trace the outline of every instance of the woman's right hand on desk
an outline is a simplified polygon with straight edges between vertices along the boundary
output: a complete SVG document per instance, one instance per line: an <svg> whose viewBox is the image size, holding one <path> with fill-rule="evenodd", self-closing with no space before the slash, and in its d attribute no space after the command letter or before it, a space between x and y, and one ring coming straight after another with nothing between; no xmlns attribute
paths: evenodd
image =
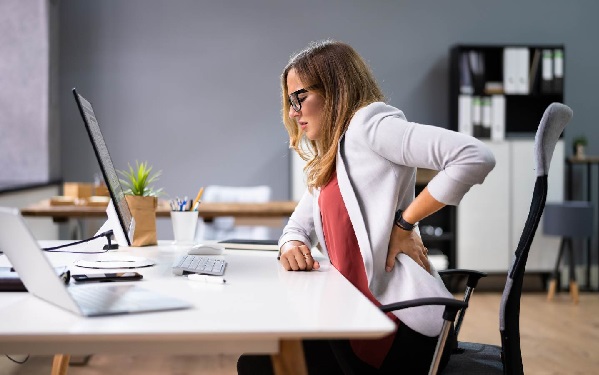
<svg viewBox="0 0 599 375"><path fill-rule="evenodd" d="M320 266L319 262L312 257L310 248L300 241L288 241L281 247L280 264L288 271L309 271L313 269L318 270Z"/></svg>

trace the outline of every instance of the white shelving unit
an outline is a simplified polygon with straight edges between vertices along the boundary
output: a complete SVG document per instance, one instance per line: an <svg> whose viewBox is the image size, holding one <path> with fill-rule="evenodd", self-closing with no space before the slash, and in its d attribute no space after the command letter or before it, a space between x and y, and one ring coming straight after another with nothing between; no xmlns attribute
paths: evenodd
<svg viewBox="0 0 599 375"><path fill-rule="evenodd" d="M534 139L523 140L517 139L498 142L486 142L495 155L497 163L495 168L489 175L483 184L474 186L457 208L457 268L465 268L488 272L506 272L513 258L529 209L535 181L534 148ZM560 239L552 236L544 236L542 218L532 244L527 267L527 271L546 272L553 268L559 247ZM548 202L562 202L564 197L564 143L560 140L556 145L549 173L549 188L547 198Z"/></svg>

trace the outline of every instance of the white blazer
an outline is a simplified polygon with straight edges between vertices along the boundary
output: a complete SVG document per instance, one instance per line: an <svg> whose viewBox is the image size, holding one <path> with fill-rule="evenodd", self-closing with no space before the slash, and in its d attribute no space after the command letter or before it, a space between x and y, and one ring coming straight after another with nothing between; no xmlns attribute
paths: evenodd
<svg viewBox="0 0 599 375"><path fill-rule="evenodd" d="M450 296L435 270L432 277L405 254L400 255L392 272L385 272L386 257L395 213L398 209L405 209L414 200L416 167L440 171L428 184L428 190L436 200L449 205L457 205L472 185L482 183L495 164L494 156L487 146L475 138L439 127L408 122L401 110L378 101L358 110L352 119L346 132L339 143L336 164L339 188L357 238L371 292L380 303L385 304L417 297ZM313 247L318 241L323 253L328 256L318 203L319 189L314 189L312 193L306 191L289 220L279 240L279 247L291 240L297 240ZM409 309L397 314L404 323L408 323L406 316L415 316L427 311L439 316L439 320L421 327L409 326L424 334L435 336L439 333L442 323L441 317L443 306L426 307Z"/></svg>

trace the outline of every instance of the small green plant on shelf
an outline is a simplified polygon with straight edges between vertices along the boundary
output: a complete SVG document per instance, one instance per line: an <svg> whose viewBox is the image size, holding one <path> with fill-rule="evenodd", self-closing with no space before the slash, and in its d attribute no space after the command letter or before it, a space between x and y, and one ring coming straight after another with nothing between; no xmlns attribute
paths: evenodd
<svg viewBox="0 0 599 375"><path fill-rule="evenodd" d="M126 189L124 193L127 195L142 196L149 196L156 197L163 193L163 188L153 189L155 188L151 185L158 180L162 172L163 171L152 172L153 167L148 165L148 162L136 162L135 168L128 164L129 170L118 170L118 172L123 178L119 179Z"/></svg>
<svg viewBox="0 0 599 375"><path fill-rule="evenodd" d="M583 135L579 135L573 139L573 152L576 158L584 158L585 154L585 147L587 146L588 142L587 138Z"/></svg>

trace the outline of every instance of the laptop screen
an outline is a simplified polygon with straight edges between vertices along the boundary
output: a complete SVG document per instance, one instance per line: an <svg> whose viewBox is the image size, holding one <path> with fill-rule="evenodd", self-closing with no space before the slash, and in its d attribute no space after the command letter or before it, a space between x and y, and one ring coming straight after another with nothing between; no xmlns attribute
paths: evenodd
<svg viewBox="0 0 599 375"><path fill-rule="evenodd" d="M84 98L73 88L73 93L85 125L96 156L116 210L120 224L129 246L131 245L131 240L129 237L129 229L131 228L132 216L116 171L114 167L94 113L91 103Z"/></svg>

